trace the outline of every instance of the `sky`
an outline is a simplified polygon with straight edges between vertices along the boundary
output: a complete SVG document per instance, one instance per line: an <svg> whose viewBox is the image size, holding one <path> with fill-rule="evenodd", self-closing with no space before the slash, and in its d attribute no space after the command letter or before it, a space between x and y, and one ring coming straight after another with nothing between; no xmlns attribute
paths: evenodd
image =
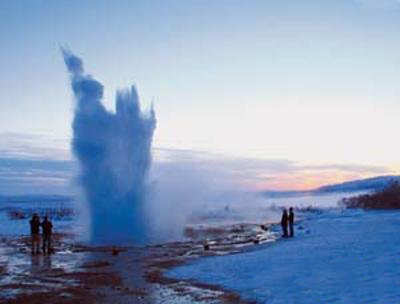
<svg viewBox="0 0 400 304"><path fill-rule="evenodd" d="M400 141L395 139L400 123L397 118L400 113L400 42L398 35L400 28L400 2L396 0L247 0L75 1L44 1L0 0L0 193L31 191L30 181L37 180L38 171L55 167L31 163L23 161L71 161L69 146L74 104L59 46L67 47L83 59L87 71L105 85L105 107L113 110L115 90L136 84L143 104L148 107L154 101L157 118L157 128L154 141L156 163L165 160L157 151L169 154L168 161L181 162L182 150L190 155L191 163L213 165L235 173L235 181L254 189L308 189L328 183L385 174L397 174L400 170ZM60 171L63 181L74 175ZM10 180L10 172L17 176Z"/></svg>

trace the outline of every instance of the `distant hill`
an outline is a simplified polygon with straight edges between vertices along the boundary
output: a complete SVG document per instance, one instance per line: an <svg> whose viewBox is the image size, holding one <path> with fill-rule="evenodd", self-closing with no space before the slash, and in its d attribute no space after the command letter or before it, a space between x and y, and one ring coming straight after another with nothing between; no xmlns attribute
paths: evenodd
<svg viewBox="0 0 400 304"><path fill-rule="evenodd" d="M0 195L0 203L13 203L18 202L16 203L43 202L68 202L72 201L72 197L64 195L44 195L36 194L34 195L15 195L11 196L7 195Z"/></svg>
<svg viewBox="0 0 400 304"><path fill-rule="evenodd" d="M351 181L333 185L329 185L318 188L314 191L322 193L329 192L349 192L373 190L380 190L384 188L391 182L400 181L400 176L390 175L388 176L381 176L364 179Z"/></svg>
<svg viewBox="0 0 400 304"><path fill-rule="evenodd" d="M392 182L396 181L400 182L400 176L394 175L389 175L385 176L381 176L351 181L346 182L338 184L328 185L317 188L312 190L300 191L269 191L271 190L262 191L261 194L270 197L289 197L306 195L319 194L326 194L338 192L347 192L374 191L381 190L385 187Z"/></svg>

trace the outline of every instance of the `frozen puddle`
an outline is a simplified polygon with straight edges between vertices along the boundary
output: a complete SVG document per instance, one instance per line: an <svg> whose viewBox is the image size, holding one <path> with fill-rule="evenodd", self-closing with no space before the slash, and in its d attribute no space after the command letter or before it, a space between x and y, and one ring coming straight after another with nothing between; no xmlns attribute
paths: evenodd
<svg viewBox="0 0 400 304"><path fill-rule="evenodd" d="M258 250L237 254L199 259L191 264L178 267L168 272L168 276L183 279L191 279L220 286L240 293L244 298L255 300L260 303L339 303L365 304L370 303L400 303L400 212L378 211L331 211L320 214L304 214L307 218L301 225L304 229L296 231L298 235L293 239L280 241L273 244L260 245Z"/></svg>

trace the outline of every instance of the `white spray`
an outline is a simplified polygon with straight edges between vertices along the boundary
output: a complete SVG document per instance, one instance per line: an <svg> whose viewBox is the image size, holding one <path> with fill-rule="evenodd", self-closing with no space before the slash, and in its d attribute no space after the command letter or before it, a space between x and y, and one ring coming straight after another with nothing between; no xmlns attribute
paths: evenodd
<svg viewBox="0 0 400 304"><path fill-rule="evenodd" d="M80 183L84 191L86 199L89 204L91 241L96 244L119 244L142 243L146 241L147 236L146 217L144 204L148 186L147 177L151 162L151 147L153 135L156 124L155 114L152 108L148 114L142 114L135 86L123 91L116 92L116 113L108 112L101 102L103 95L103 85L84 72L82 60L68 51L63 50L64 60L71 77L72 88L76 101L75 113L73 123L73 137L72 146L74 154L78 159L80 164Z"/></svg>

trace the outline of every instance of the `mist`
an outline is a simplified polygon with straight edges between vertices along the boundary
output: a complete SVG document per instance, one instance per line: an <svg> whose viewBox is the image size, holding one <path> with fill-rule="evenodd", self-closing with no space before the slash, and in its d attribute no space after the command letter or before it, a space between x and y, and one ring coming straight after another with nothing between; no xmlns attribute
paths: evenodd
<svg viewBox="0 0 400 304"><path fill-rule="evenodd" d="M84 72L82 59L63 49L64 60L70 75L72 89L75 99L75 109L72 127L73 132L72 151L79 163L79 182L83 195L80 200L86 201L89 220L90 241L95 244L140 244L173 240L182 238L185 227L198 224L228 224L240 222L258 222L262 223L278 221L282 207L294 206L304 207L315 203L314 198L272 199L266 197L250 186L263 180L263 174L285 171L296 171L297 167L286 161L225 158L220 155L187 150L158 149L159 154L156 162L152 165L152 141L156 123L155 112L153 108L146 112L141 110L138 94L134 86L117 92L115 113L106 110L102 103L103 93L103 85ZM336 202L330 201L328 205L332 205Z"/></svg>

